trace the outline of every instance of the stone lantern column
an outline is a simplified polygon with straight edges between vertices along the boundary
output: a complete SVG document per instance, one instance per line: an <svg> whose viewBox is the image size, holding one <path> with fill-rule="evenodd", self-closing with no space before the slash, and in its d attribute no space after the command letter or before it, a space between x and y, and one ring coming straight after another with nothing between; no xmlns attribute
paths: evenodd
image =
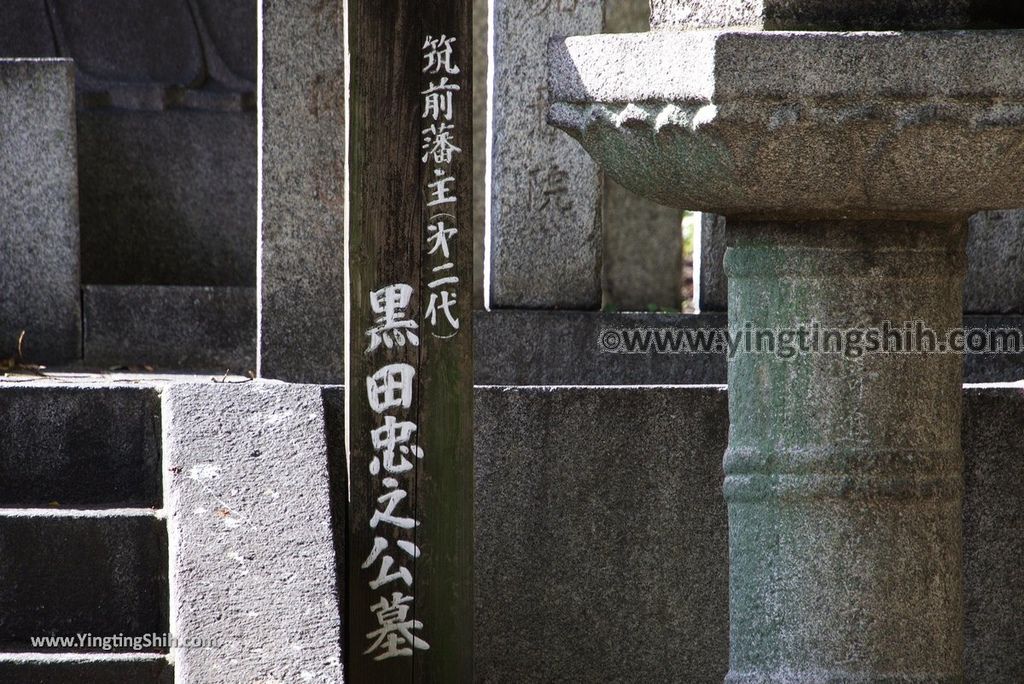
<svg viewBox="0 0 1024 684"><path fill-rule="evenodd" d="M652 33L580 37L552 41L549 121L574 136L612 178L635 192L669 205L727 216L730 332L775 331L813 329L842 331L847 353L799 352L800 341L791 340L794 353L740 353L730 360L730 441L724 464L730 528L730 682L958 682L963 680L962 532L961 355L883 351L907 344L905 323L935 331L937 346L961 323L966 218L977 210L1024 204L1024 32L944 30L970 28L969 3L945 0L850 3L788 0L720 1L652 0Z"/></svg>

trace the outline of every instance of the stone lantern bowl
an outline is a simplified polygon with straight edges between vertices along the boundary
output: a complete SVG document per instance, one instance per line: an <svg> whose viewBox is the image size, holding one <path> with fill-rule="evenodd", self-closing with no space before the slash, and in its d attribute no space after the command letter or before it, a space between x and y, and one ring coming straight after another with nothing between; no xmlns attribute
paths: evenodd
<svg viewBox="0 0 1024 684"><path fill-rule="evenodd" d="M944 220L981 210L1024 206L1024 31L983 31L855 32L663 29L643 34L600 35L554 39L550 47L550 123L570 133L614 180L638 194L666 205L742 217L845 219L889 218Z"/></svg>

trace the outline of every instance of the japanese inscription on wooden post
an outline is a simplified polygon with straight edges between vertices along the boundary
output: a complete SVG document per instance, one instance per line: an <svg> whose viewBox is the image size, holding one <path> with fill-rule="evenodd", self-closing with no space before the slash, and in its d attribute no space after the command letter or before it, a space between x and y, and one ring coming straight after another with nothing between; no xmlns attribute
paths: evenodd
<svg viewBox="0 0 1024 684"><path fill-rule="evenodd" d="M472 674L473 575L472 360L472 222L471 0L377 0L350 4L350 318L348 393L350 482L347 625L347 680L354 682L471 682Z"/></svg>

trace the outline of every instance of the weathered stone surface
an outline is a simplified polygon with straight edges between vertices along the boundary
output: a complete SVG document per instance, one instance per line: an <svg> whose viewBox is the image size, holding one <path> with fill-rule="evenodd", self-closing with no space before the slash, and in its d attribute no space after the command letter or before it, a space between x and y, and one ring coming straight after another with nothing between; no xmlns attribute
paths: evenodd
<svg viewBox="0 0 1024 684"><path fill-rule="evenodd" d="M256 291L249 287L115 286L87 286L82 290L85 325L84 360L91 367L149 367L166 370L215 371L223 373L226 369L242 376L255 368L256 336Z"/></svg>
<svg viewBox="0 0 1024 684"><path fill-rule="evenodd" d="M741 28L779 30L919 30L967 27L971 21L971 0L859 0L855 2L835 2L831 0L691 0L683 3L678 0L650 0L652 9L652 26L657 29Z"/></svg>
<svg viewBox="0 0 1024 684"><path fill-rule="evenodd" d="M167 541L165 523L151 511L131 509L90 511L46 509L21 510L8 508L0 512L0 647L8 651L31 651L31 636L72 636L89 633L98 636L161 634L168 632Z"/></svg>
<svg viewBox="0 0 1024 684"><path fill-rule="evenodd" d="M0 57L44 58L56 56L56 46L47 14L45 0L5 0L3 9L4 15L3 25L0 29Z"/></svg>
<svg viewBox="0 0 1024 684"><path fill-rule="evenodd" d="M604 33L633 33L644 32L650 30L651 11L650 0L604 0Z"/></svg>
<svg viewBox="0 0 1024 684"><path fill-rule="evenodd" d="M195 4L204 34L204 39L209 41L216 53L216 60L212 59L210 53L205 56L210 76L218 80L231 82L240 79L255 87L257 77L257 4L253 2L224 2L220 0L196 0Z"/></svg>
<svg viewBox="0 0 1024 684"><path fill-rule="evenodd" d="M963 678L961 381L962 359L959 355L873 353L854 358L844 354L806 353L793 355L742 353L729 360L730 443L724 461L730 535L730 683L852 681L959 681ZM966 226L891 222L773 223L728 220L729 329L737 336L750 324L756 330L786 330L815 321L824 328L864 330L887 321L921 321L934 331L952 330L960 325Z"/></svg>
<svg viewBox="0 0 1024 684"><path fill-rule="evenodd" d="M681 309L683 252L682 237L682 211L653 203L638 196L610 180L604 182L603 205L604 243L603 276L604 306L613 310L646 311L653 308L672 311Z"/></svg>
<svg viewBox="0 0 1024 684"><path fill-rule="evenodd" d="M963 442L966 456L964 510L964 570L966 623L965 676L967 682L1024 682L1024 651L1020 646L1024 641L1024 592L1018 591L1024 579L1024 429L1024 386L1012 387L978 387L965 389Z"/></svg>
<svg viewBox="0 0 1024 684"><path fill-rule="evenodd" d="M657 353L611 353L609 349L629 349L635 338L627 338L627 334L640 330L664 330L683 335L688 331L712 331L726 328L726 315L631 314L588 312L493 311L477 313L474 319L474 361L475 383L481 385L616 385L725 383L726 355L723 350L704 354Z"/></svg>
<svg viewBox="0 0 1024 684"><path fill-rule="evenodd" d="M74 57L82 77L99 81L117 83L149 83L154 82L186 86L199 84L204 77L203 56L199 39L187 0L166 0L160 4L160 12L154 12L150 4L129 0L107 0L97 3L86 0L52 0L57 36L62 54Z"/></svg>
<svg viewBox="0 0 1024 684"><path fill-rule="evenodd" d="M1010 382L1024 380L1024 348L1018 353L986 353L980 354L970 353L965 355L964 382L975 383ZM1024 338L1024 316L987 316L965 315L964 327L968 334L975 329L985 331L988 336L994 331L1012 334L1014 330Z"/></svg>
<svg viewBox="0 0 1024 684"><path fill-rule="evenodd" d="M264 377L300 382L336 383L343 382L344 318L344 189L345 155L343 17L341 0L262 0L263 49L262 92L263 139L260 252L259 337L259 374Z"/></svg>
<svg viewBox="0 0 1024 684"><path fill-rule="evenodd" d="M722 388L529 388L491 387L476 390L476 678L482 682L612 681L621 682L721 681L728 665L727 535L724 501L721 496L721 457L727 437L726 399Z"/></svg>
<svg viewBox="0 0 1024 684"><path fill-rule="evenodd" d="M726 248L725 225L725 217L716 214L702 213L699 236L695 245L694 272L695 296L696 308L698 312L721 312L727 310L728 294L727 280L723 262Z"/></svg>
<svg viewBox="0 0 1024 684"><path fill-rule="evenodd" d="M488 275L490 308L537 308L596 309L601 307L600 279L602 239L600 212L600 184L597 166L572 141L544 123L548 104L546 45L552 36L600 32L602 25L602 0L495 0L492 4L493 69L490 132L491 149Z"/></svg>
<svg viewBox="0 0 1024 684"><path fill-rule="evenodd" d="M213 653L199 649L178 649L173 652L178 679L185 682L244 681L342 681L342 632L340 587L344 587L343 558L338 558L332 533L344 535L345 480L331 482L322 388L259 381L239 384L175 384L164 390L166 493L171 545L172 616L180 638L218 638L223 645Z"/></svg>
<svg viewBox="0 0 1024 684"><path fill-rule="evenodd" d="M164 656L148 654L66 654L13 653L0 655L0 679L7 684L67 684L71 682L78 684L123 684L128 681L137 684L174 684L173 667Z"/></svg>
<svg viewBox="0 0 1024 684"><path fill-rule="evenodd" d="M1018 67L1024 44L1023 32L884 32L874 33L657 31L643 34L574 37L552 42L550 122L576 136L612 178L635 192L665 204L722 214L797 219L809 216L936 220L992 209L1024 205L1024 167L1004 151L1017 142L1024 119L1024 73ZM866 69L865 64L885 64L886 69ZM885 141L869 146L865 140Z"/></svg>
<svg viewBox="0 0 1024 684"><path fill-rule="evenodd" d="M222 113L174 111L143 113L112 111L79 112L83 281L92 284L255 286L256 224L256 124L254 112Z"/></svg>
<svg viewBox="0 0 1024 684"><path fill-rule="evenodd" d="M531 388L490 387L477 389L477 676L482 681L721 681L726 668L728 637L722 611L726 611L726 526L719 456L727 440L728 410L720 388ZM1007 683L1023 681L1024 597L1018 589L1024 572L1024 438L1024 397L1021 385L964 390L965 504L964 510L966 682Z"/></svg>
<svg viewBox="0 0 1024 684"><path fill-rule="evenodd" d="M1024 210L982 212L971 218L968 242L968 267L965 288L965 311L973 313L990 314L1024 313Z"/></svg>
<svg viewBox="0 0 1024 684"><path fill-rule="evenodd" d="M40 380L29 383L0 383L0 423L3 427L4 440L0 440L0 506L45 507L56 504L65 507L159 507L161 502L160 404L158 395L152 388L110 385L86 387L49 380Z"/></svg>
<svg viewBox="0 0 1024 684"><path fill-rule="evenodd" d="M23 351L26 362L54 364L79 358L81 351L81 317L79 299L79 234L73 64L66 60L0 60L0 168L4 169L0 185L0 360L15 356L21 331L26 331Z"/></svg>

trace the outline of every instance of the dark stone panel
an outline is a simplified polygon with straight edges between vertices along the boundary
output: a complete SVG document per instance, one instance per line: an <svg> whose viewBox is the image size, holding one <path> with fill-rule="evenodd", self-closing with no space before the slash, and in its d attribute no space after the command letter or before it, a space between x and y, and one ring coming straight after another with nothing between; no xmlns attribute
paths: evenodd
<svg viewBox="0 0 1024 684"><path fill-rule="evenodd" d="M255 286L257 181L256 112L141 112L89 111L78 114L83 282L90 284L118 284Z"/></svg>
<svg viewBox="0 0 1024 684"><path fill-rule="evenodd" d="M85 364L96 367L150 367L163 370L212 371L221 372L228 370L240 375L255 368L256 338L256 288L228 287L139 286L85 286L83 294L85 339L84 350Z"/></svg>
<svg viewBox="0 0 1024 684"><path fill-rule="evenodd" d="M45 0L4 0L0 25L0 57L39 58L53 57L57 56L56 44L47 14Z"/></svg>
<svg viewBox="0 0 1024 684"><path fill-rule="evenodd" d="M65 507L160 506L161 496L160 400L155 390L133 387L64 387L57 385L43 387L15 384L0 386L0 423L3 427L3 437L0 441L0 507L46 507L55 503Z"/></svg>
<svg viewBox="0 0 1024 684"><path fill-rule="evenodd" d="M230 73L255 85L257 77L257 3L253 0L194 0L200 20L208 38L212 43L217 56ZM210 64L211 77L218 77L213 64Z"/></svg>
<svg viewBox="0 0 1024 684"><path fill-rule="evenodd" d="M53 5L58 39L65 54L75 59L81 73L89 78L108 83L161 83L171 85L192 86L200 84L205 77L203 56L197 28L186 0L163 0L156 2L136 0L49 0Z"/></svg>
<svg viewBox="0 0 1024 684"><path fill-rule="evenodd" d="M28 650L32 636L73 636L77 634L140 636L149 633L166 633L168 628L167 539L165 521L144 513L126 515L107 512L26 514L22 512L5 512L0 515L0 648L11 651Z"/></svg>
<svg viewBox="0 0 1024 684"><path fill-rule="evenodd" d="M173 667L164 656L154 655L124 657L70 656L63 654L14 654L0 657L0 680L6 684L118 684L174 684Z"/></svg>
<svg viewBox="0 0 1024 684"><path fill-rule="evenodd" d="M728 543L721 465L728 432L727 395L723 388L491 388L477 388L475 408L476 514L476 679L481 682L721 682L728 667Z"/></svg>

